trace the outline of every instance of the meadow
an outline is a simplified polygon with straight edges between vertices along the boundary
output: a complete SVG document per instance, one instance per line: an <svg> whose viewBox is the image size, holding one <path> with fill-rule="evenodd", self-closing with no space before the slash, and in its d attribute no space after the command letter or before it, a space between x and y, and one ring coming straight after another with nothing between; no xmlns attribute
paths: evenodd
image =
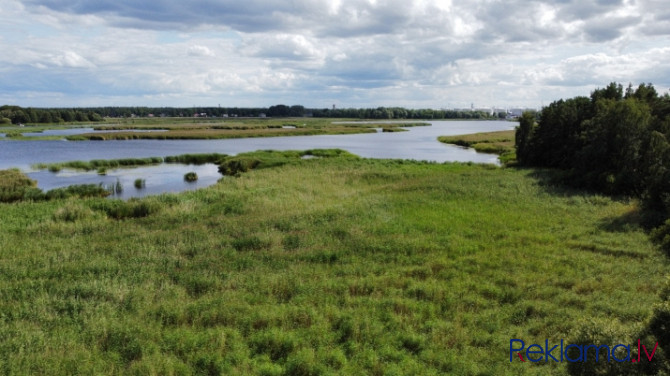
<svg viewBox="0 0 670 376"><path fill-rule="evenodd" d="M440 164L400 160L360 159L345 152L278 153L264 152L234 156L221 164L233 175L206 189L126 201L87 197L0 205L0 374L346 375L527 375L568 374L566 363L509 362L509 342L512 337L536 343L578 340L591 332L606 332L618 341L631 344L648 321L670 268L664 255L650 241L641 226L637 201L611 198L552 185L550 171L454 163Z"/></svg>

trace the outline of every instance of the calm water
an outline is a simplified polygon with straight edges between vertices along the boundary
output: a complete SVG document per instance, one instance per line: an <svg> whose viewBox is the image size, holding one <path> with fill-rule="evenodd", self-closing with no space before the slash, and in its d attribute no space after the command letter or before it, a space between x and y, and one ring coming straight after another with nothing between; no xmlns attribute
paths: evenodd
<svg viewBox="0 0 670 376"><path fill-rule="evenodd" d="M33 172L31 165L42 162L57 162L79 160L160 157L190 153L209 153L214 152L232 155L243 152L266 149L283 150L300 150L318 148L341 148L362 157L375 158L393 158L423 160L442 162L453 161L484 163L497 163L497 156L437 142L437 136L452 135L513 129L517 123L502 121L434 121L431 126L407 128L407 132L314 136L279 137L212 140L140 140L104 141L0 141L0 169L16 167L30 173L31 178L36 179L40 188L47 189L73 184L94 183L115 183L118 178L124 186L124 197L137 196L202 187L213 183L220 177L215 166L202 166L201 172L194 166L165 165L133 169L109 170L107 176L99 176L94 173L81 173L63 172L56 174L43 171ZM183 183L183 174L189 171L196 171L201 179L195 184ZM146 179L147 189L137 191L132 184L138 176ZM86 129L74 129L68 131L81 132Z"/></svg>
<svg viewBox="0 0 670 376"><path fill-rule="evenodd" d="M148 195L171 192L178 192L206 187L217 182L222 176L218 171L218 166L211 164L200 165L163 164L155 166L145 166L128 169L110 169L105 176L98 175L95 171L85 172L66 170L56 173L52 173L45 170L27 173L30 178L38 182L38 187L45 191L74 184L102 184L106 186L116 185L117 181L123 186L123 191L109 197L127 199L133 197L142 197ZM186 182L183 178L187 172L197 172L198 180L194 182ZM135 179L145 179L145 186L138 190L134 185Z"/></svg>

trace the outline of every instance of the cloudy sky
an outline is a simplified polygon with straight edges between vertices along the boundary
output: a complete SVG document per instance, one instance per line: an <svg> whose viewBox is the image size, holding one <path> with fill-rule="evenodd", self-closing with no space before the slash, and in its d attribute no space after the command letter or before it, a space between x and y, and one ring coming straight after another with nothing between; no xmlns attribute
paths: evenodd
<svg viewBox="0 0 670 376"><path fill-rule="evenodd" d="M496 0L387 0L150 0L0 0L0 104L42 107L128 105L165 106L260 106L301 104L310 107L357 107L396 106L423 108L495 107L537 106L562 98L586 94L613 81L624 83L652 82L663 94L670 89L670 8L665 0L560 0L556 1Z"/></svg>

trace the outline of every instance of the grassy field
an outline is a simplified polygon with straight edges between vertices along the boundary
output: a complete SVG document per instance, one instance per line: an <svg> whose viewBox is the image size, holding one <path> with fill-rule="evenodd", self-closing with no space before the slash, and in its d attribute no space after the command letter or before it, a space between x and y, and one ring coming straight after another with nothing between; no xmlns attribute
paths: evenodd
<svg viewBox="0 0 670 376"><path fill-rule="evenodd" d="M526 375L567 374L565 363L509 363L509 340L515 337L535 343L569 341L603 324L627 344L648 319L669 266L639 227L637 204L548 185L548 172L463 164L432 164L419 162L358 159L345 154L307 159L284 154L281 165L244 172L238 177L225 177L212 188L127 202L92 198L2 204L0 217L0 374L109 374L390 375ZM236 157L266 159L268 152Z"/></svg>

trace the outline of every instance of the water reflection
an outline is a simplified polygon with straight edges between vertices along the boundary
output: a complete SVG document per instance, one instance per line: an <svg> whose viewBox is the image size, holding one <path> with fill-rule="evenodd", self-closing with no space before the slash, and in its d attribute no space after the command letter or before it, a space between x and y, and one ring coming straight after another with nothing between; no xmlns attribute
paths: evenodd
<svg viewBox="0 0 670 376"><path fill-rule="evenodd" d="M107 169L107 175L99 175L94 171L84 172L69 170L63 170L57 173L52 173L45 170L26 174L38 182L38 187L45 191L75 184L101 184L106 187L116 185L118 180L124 190L110 197L125 199L170 192L178 192L206 187L217 182L222 176L218 171L218 166L213 164L197 165L169 164L163 164L155 166L144 166L136 168ZM194 182L184 182L184 175L189 172L195 172L198 176L198 180ZM145 187L138 189L134 184L136 179L145 179Z"/></svg>

